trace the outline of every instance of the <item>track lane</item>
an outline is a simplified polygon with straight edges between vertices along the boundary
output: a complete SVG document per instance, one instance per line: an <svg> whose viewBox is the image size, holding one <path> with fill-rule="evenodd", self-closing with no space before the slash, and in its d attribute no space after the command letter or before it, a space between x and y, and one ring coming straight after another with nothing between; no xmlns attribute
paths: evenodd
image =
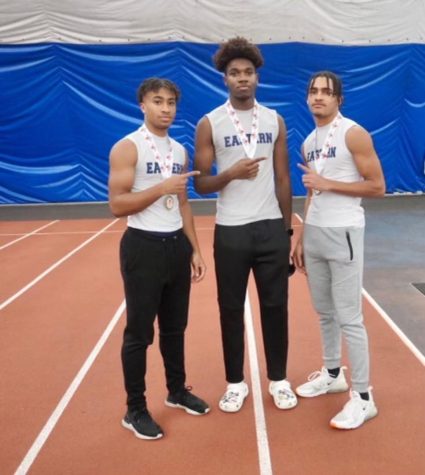
<svg viewBox="0 0 425 475"><path fill-rule="evenodd" d="M143 473L147 474L178 473L201 473L206 475L243 473L249 475L258 474L258 461L252 403L248 401L242 413L229 415L222 413L216 405L225 387L222 359L211 250L211 227L198 232L209 269L206 280L193 286L187 342L187 383L193 386L193 391L209 401L212 407L211 413L203 417L190 416L183 411L169 408L164 405L166 394L164 373L156 339L149 351L148 364L148 407L167 434L159 441L148 442L139 440L120 426L120 419L125 411L119 355L124 321L120 321L95 363L67 408L54 431L32 466L31 474L44 474L60 463L62 473L101 473L106 475L120 473Z"/></svg>
<svg viewBox="0 0 425 475"><path fill-rule="evenodd" d="M0 458L10 470L5 473L12 473L39 431L74 376L79 365L103 330L105 319L111 317L111 310L122 295L122 289L116 256L119 234L109 234L100 237L57 269L2 311L0 322L0 370L3 378L0 393L0 421L11 430L0 432Z"/></svg>
<svg viewBox="0 0 425 475"><path fill-rule="evenodd" d="M194 391L212 404L212 412L204 417L190 416L181 411L165 407L163 401L166 395L162 364L156 340L149 354L148 391L150 409L167 433L162 441L142 442L120 427L120 418L125 410L119 354L124 320L119 322L32 466L31 474L55 473L59 466L61 474L91 474L142 473L150 475L200 473L207 475L259 474L259 466L252 394L239 414L223 414L216 405L225 387L212 256L212 220L196 217L196 225L209 270L206 280L193 287L187 341L187 361L188 383L194 385ZM420 455L425 440L424 421L425 374L422 366L380 317L369 303L365 301L365 317L368 325L372 354L372 379L380 415L357 431L342 432L329 428L328 421L346 401L347 394L330 395L310 400L301 399L298 407L290 411L277 411L268 393L264 360L259 330L258 301L250 280L250 293L257 344L267 430L274 475L383 473L391 475L420 473L425 467ZM41 358L41 365L30 364L28 381L18 389L18 409L5 423L12 429L0 439L0 460L5 455L18 463L23 457L22 437L30 445L54 408L62 393L56 389L53 396L43 387L48 383L64 391L81 364L122 297L117 258L118 235L102 236L103 245L88 246L74 268L96 269L95 274L103 283L94 287L102 298L90 299L88 289L93 288L93 274L79 282L71 266L65 265L49 293L55 295L61 281L69 283L65 301L70 302L83 314L72 332L55 334L54 324L58 310L32 327L33 339L17 338L20 351L27 345L26 353ZM290 281L290 338L289 377L294 386L303 382L306 376L321 365L319 327L310 302L305 278L297 273ZM57 338L62 345L75 346L59 364L49 362L49 345L56 345ZM40 323L52 325L51 335L40 334ZM16 399L12 391L3 401L10 407ZM36 298L29 298L19 310L33 307ZM15 360L8 359L12 371L20 369ZM0 343L1 352L15 334ZM22 447L13 458L14 442ZM22 420L30 425L23 435ZM38 316L41 310L38 306L32 313ZM249 368L247 363L246 373L250 386ZM99 272L99 261L106 263ZM81 303L74 296L81 295ZM36 379L42 384L34 385Z"/></svg>
<svg viewBox="0 0 425 475"><path fill-rule="evenodd" d="M114 221L111 220L97 220L86 223L77 220L73 233L69 233L71 224L67 221L58 221L50 227L47 232L32 235L30 239L18 242L13 246L3 250L1 254L2 270L0 277L0 310L10 304L23 289L37 279L51 267L55 265L69 253L75 252L76 248L83 245L87 241L93 238L94 234Z"/></svg>

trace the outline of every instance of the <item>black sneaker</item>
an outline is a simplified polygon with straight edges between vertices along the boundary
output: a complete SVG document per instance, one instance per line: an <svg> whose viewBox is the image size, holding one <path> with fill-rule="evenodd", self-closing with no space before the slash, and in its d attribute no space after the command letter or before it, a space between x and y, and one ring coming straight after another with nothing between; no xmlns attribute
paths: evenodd
<svg viewBox="0 0 425 475"><path fill-rule="evenodd" d="M145 409L134 411L128 411L122 420L122 426L132 431L137 438L151 440L162 438L163 432L161 428L152 418L149 412Z"/></svg>
<svg viewBox="0 0 425 475"><path fill-rule="evenodd" d="M174 394L169 394L165 402L167 406L176 408L180 408L184 409L188 413L194 415L202 415L206 414L211 410L207 403L190 392L191 388L190 388L185 388L178 392Z"/></svg>

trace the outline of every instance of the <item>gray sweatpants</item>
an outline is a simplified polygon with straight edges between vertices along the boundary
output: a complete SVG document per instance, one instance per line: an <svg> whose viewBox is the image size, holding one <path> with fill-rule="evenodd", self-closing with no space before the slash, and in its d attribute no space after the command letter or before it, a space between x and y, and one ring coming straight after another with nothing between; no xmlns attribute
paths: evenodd
<svg viewBox="0 0 425 475"><path fill-rule="evenodd" d="M304 228L304 256L310 290L314 307L319 315L323 348L324 366L329 369L341 367L341 333L344 337L347 345L352 377L352 388L359 392L367 392L369 384L369 360L368 339L363 320L361 291L362 287L364 243L364 228L350 227L324 228L306 224Z"/></svg>

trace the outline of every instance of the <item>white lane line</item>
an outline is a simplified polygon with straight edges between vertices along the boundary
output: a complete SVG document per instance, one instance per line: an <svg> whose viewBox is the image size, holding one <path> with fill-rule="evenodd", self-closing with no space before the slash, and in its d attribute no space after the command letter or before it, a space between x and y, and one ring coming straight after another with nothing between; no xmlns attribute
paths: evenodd
<svg viewBox="0 0 425 475"><path fill-rule="evenodd" d="M24 239L25 239L41 230L46 228L51 225L56 223L60 221L59 220L55 220L51 222L38 228L31 232L21 236L21 237L3 245L4 246L0 246L0 250L2 250Z"/></svg>
<svg viewBox="0 0 425 475"><path fill-rule="evenodd" d="M80 245L76 248L67 254L62 258L39 275L24 287L1 304L0 305L0 310L4 309L7 306L28 290L32 287L52 271L88 244L96 238L101 234L107 229L116 223L119 219L116 219L110 223Z"/></svg>
<svg viewBox="0 0 425 475"><path fill-rule="evenodd" d="M388 325L400 339L403 343L412 353L419 361L425 367L425 356L398 326L376 301L367 291L366 289L362 287L362 294L369 302ZM303 222L302 218L298 214L294 215L302 222Z"/></svg>
<svg viewBox="0 0 425 475"><path fill-rule="evenodd" d="M245 301L245 323L247 335L251 377L255 419L258 453L259 457L260 475L272 475L272 469L268 438L263 403L256 345L255 335L251 308L250 304L248 290Z"/></svg>
<svg viewBox="0 0 425 475"><path fill-rule="evenodd" d="M40 236L46 236L67 235L77 235L90 234L94 234L99 231L93 230L82 230L80 231L68 231L46 232L38 232L37 235ZM0 237L19 236L23 236L23 234L21 233L0 233ZM114 234L123 233L125 229L126 228L122 229L119 229L115 230L105 231L104 234Z"/></svg>
<svg viewBox="0 0 425 475"><path fill-rule="evenodd" d="M50 236L69 235L88 235L97 233L99 231L93 230L92 231L86 230L87 231L81 230L83 231L72 231L50 232L41 232L37 234L40 236ZM123 233L125 229L119 229L121 230L117 230L105 231L104 234L114 234Z"/></svg>
<svg viewBox="0 0 425 475"><path fill-rule="evenodd" d="M369 302L394 332L420 362L425 367L425 356L421 352L414 344L389 316L380 306L366 290L367 289L362 288L362 294Z"/></svg>
<svg viewBox="0 0 425 475"><path fill-rule="evenodd" d="M90 369L101 350L124 312L126 306L124 300L120 305L105 330L81 368L61 399L24 458L15 472L15 475L25 475L28 471L51 433L83 380Z"/></svg>

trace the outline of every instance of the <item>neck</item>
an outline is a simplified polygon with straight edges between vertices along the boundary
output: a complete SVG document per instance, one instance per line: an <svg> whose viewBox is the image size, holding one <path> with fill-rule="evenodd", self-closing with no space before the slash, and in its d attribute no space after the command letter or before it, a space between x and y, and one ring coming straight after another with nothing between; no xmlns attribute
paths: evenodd
<svg viewBox="0 0 425 475"><path fill-rule="evenodd" d="M255 99L256 98L252 97L241 99L233 97L230 97L229 100L234 109L241 110L248 110L253 108Z"/></svg>
<svg viewBox="0 0 425 475"><path fill-rule="evenodd" d="M339 110L338 110L331 116L323 117L319 117L315 116L314 119L315 122L317 127L322 127L327 125L331 123L339 113Z"/></svg>
<svg viewBox="0 0 425 475"><path fill-rule="evenodd" d="M168 133L168 129L160 128L153 126L152 124L145 120L144 125L145 123L145 125L149 131L151 133L157 136L162 137L166 137Z"/></svg>

